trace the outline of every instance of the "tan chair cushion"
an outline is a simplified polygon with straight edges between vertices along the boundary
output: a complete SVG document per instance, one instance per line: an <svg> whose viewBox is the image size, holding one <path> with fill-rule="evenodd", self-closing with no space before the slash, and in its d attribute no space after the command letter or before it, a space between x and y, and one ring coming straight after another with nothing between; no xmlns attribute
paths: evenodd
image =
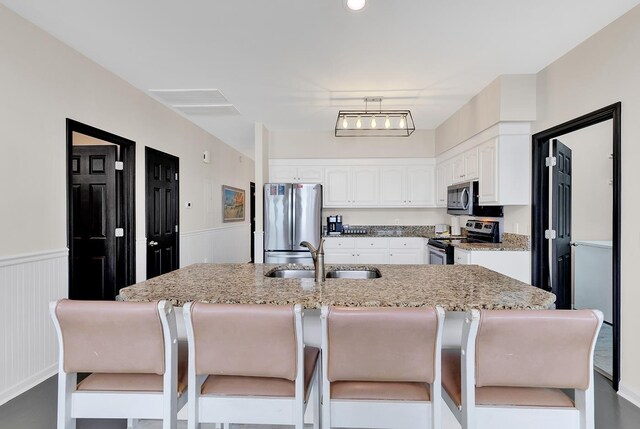
<svg viewBox="0 0 640 429"><path fill-rule="evenodd" d="M61 300L54 309L60 325L64 350L64 372L132 373L164 374L164 341L161 323L156 302L143 303L139 302L87 301Z"/></svg>
<svg viewBox="0 0 640 429"><path fill-rule="evenodd" d="M296 372L296 339L293 306L218 304L195 303L191 308L195 342L195 362L197 374L283 378L294 381Z"/></svg>
<svg viewBox="0 0 640 429"><path fill-rule="evenodd" d="M82 391L128 391L151 392L161 392L163 389L163 375L149 374L97 373L93 373L78 384L77 390ZM182 341L178 343L178 393L182 393L186 390L188 378L188 350L187 343Z"/></svg>
<svg viewBox="0 0 640 429"><path fill-rule="evenodd" d="M482 310L478 330L476 345L476 383L477 387L492 386L566 388L587 389L591 378L590 353L600 323L594 312L590 310L571 311L567 310Z"/></svg>
<svg viewBox="0 0 640 429"><path fill-rule="evenodd" d="M434 374L435 347L437 331L437 316L434 308L347 308L331 307L327 316L328 330L328 378L331 382L340 381L377 381L400 382L433 382Z"/></svg>
<svg viewBox="0 0 640 429"><path fill-rule="evenodd" d="M406 382L371 382L349 381L339 381L331 383L331 399L363 400L406 401L430 401L430 386L428 383Z"/></svg>
<svg viewBox="0 0 640 429"><path fill-rule="evenodd" d="M282 378L258 377L214 375L210 375L202 385L201 394L205 396L260 396L291 397L295 397L295 381ZM313 372L318 362L319 350L318 348L306 346L304 350L304 376L305 396L311 384Z"/></svg>
<svg viewBox="0 0 640 429"><path fill-rule="evenodd" d="M562 390L549 388L505 387L476 387L476 405L519 406L548 407L573 407L574 403ZM459 350L443 349L442 354L442 386L457 406L462 405L461 382L461 358Z"/></svg>

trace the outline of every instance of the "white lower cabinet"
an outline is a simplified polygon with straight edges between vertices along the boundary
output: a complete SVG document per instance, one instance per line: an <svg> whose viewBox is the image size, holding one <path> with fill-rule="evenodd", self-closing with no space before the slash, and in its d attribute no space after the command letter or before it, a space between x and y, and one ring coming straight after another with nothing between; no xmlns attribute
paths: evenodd
<svg viewBox="0 0 640 429"><path fill-rule="evenodd" d="M424 249L426 239L417 237L399 238L364 237L360 238L346 237L326 237L324 246L325 254L325 264L364 264L368 265L383 264L424 264Z"/></svg>
<svg viewBox="0 0 640 429"><path fill-rule="evenodd" d="M425 239L421 238L407 237L409 238L389 238L389 263L394 264L424 264L424 255Z"/></svg>
<svg viewBox="0 0 640 429"><path fill-rule="evenodd" d="M529 284L531 283L531 272L530 265L531 255L529 251L480 251L455 248L454 253L454 264L470 264L479 265Z"/></svg>

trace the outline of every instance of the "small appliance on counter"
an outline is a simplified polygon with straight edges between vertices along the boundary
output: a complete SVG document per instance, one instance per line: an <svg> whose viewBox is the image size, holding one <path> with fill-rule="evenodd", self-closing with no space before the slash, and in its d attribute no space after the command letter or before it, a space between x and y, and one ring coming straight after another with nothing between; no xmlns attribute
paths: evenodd
<svg viewBox="0 0 640 429"><path fill-rule="evenodd" d="M363 235L368 234L368 229L359 227L355 228L349 227L350 226L345 224L344 226L343 224L343 232L342 230L343 235Z"/></svg>
<svg viewBox="0 0 640 429"><path fill-rule="evenodd" d="M429 264L436 265L454 264L454 245L461 243L500 243L500 221L469 219L465 225L468 235L464 238L433 238L429 239L427 247L428 248Z"/></svg>
<svg viewBox="0 0 640 429"><path fill-rule="evenodd" d="M449 225L445 224L436 224L435 227L435 234L438 235L444 235L449 234Z"/></svg>
<svg viewBox="0 0 640 429"><path fill-rule="evenodd" d="M329 236L341 235L343 232L342 215L332 215L327 217L327 231Z"/></svg>

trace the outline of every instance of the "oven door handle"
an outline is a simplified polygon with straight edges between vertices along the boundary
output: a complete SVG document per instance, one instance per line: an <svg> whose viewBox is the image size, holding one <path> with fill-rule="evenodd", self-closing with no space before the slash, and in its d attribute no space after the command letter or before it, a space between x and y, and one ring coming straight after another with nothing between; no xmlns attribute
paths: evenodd
<svg viewBox="0 0 640 429"><path fill-rule="evenodd" d="M469 192L468 188L464 188L462 191L461 198L461 202L464 210L467 210L469 206L470 199L469 196ZM466 195L466 203L465 200L465 193Z"/></svg>
<svg viewBox="0 0 640 429"><path fill-rule="evenodd" d="M428 248L431 251L435 251L439 253L445 253L447 252L443 249L442 249L432 246L429 245Z"/></svg>

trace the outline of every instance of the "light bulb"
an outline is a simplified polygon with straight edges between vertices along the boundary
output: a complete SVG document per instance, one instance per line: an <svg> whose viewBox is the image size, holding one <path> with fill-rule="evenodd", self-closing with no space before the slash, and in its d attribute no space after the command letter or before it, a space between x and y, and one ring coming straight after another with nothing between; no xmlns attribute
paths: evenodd
<svg viewBox="0 0 640 429"><path fill-rule="evenodd" d="M342 125L344 129L348 128L348 121L346 117L344 117L342 123Z"/></svg>
<svg viewBox="0 0 640 429"><path fill-rule="evenodd" d="M385 122L384 124L385 128L389 129L391 125L390 120L388 116L386 116Z"/></svg>
<svg viewBox="0 0 640 429"><path fill-rule="evenodd" d="M358 117L356 122L356 126L359 130L362 126L362 122L360 117Z"/></svg>
<svg viewBox="0 0 640 429"><path fill-rule="evenodd" d="M366 0L346 0L346 5L350 10L355 11L359 11L363 9L366 5Z"/></svg>
<svg viewBox="0 0 640 429"><path fill-rule="evenodd" d="M377 127L377 123L375 117L372 117L371 122L371 128L375 128Z"/></svg>
<svg viewBox="0 0 640 429"><path fill-rule="evenodd" d="M402 116L399 123L399 128L405 128L405 118L406 117Z"/></svg>

